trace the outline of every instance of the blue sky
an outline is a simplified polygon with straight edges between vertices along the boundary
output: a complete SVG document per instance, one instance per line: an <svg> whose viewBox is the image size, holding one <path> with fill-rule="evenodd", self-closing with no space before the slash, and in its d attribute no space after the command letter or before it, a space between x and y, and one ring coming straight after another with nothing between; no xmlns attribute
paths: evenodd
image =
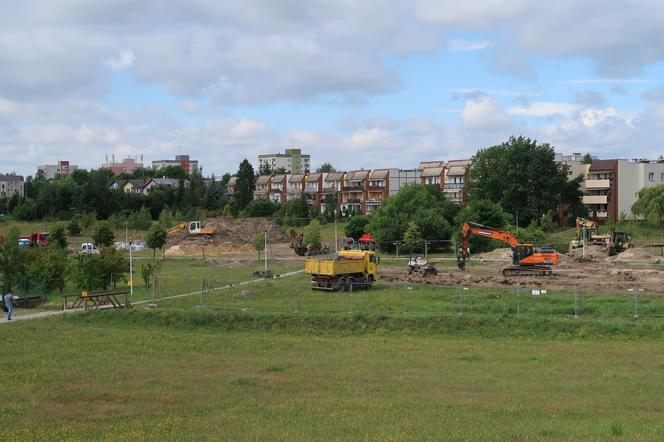
<svg viewBox="0 0 664 442"><path fill-rule="evenodd" d="M159 2L155 0L98 2L30 0L0 17L0 149L3 153L3 172L34 173L37 165L67 159L83 167L97 167L107 155L143 155L149 161L187 152L202 162L205 173L233 172L244 157L256 162L256 155L295 146L311 154L314 167L327 161L339 168L414 167L419 161L467 158L480 148L504 142L510 135L525 135L553 145L560 153L589 152L601 158L655 158L664 153L664 49L660 35L664 19L664 6L645 1L535 3L522 0L480 0L467 5L449 0L390 1L248 0L240 4L206 0Z"/></svg>

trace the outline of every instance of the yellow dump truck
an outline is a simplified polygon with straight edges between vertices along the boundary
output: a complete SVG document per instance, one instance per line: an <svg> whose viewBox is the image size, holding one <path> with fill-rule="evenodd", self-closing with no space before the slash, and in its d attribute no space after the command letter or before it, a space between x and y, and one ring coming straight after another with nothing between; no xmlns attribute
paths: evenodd
<svg viewBox="0 0 664 442"><path fill-rule="evenodd" d="M357 250L343 250L338 252L333 259L317 259L309 257L306 262L306 272L311 275L311 286L312 290L345 291L354 290L371 287L377 276L377 266L379 259L373 251Z"/></svg>

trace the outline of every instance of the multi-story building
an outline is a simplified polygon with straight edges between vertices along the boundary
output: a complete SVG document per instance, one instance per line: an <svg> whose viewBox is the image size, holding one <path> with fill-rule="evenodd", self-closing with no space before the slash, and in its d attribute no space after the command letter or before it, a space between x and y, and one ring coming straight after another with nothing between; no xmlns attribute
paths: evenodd
<svg viewBox="0 0 664 442"><path fill-rule="evenodd" d="M271 178L271 175L259 175L256 180L254 194L254 199L266 199L268 195L269 191L269 187Z"/></svg>
<svg viewBox="0 0 664 442"><path fill-rule="evenodd" d="M229 179L229 180L226 186L225 194L228 201L233 202L235 197L235 190L237 181L237 177L233 176Z"/></svg>
<svg viewBox="0 0 664 442"><path fill-rule="evenodd" d="M301 149L286 149L284 154L277 153L271 154L265 154L259 155L259 170L263 170L268 166L272 171L276 171L282 169L287 173L299 174L304 173L308 173L310 170L310 155L306 154L302 154Z"/></svg>
<svg viewBox="0 0 664 442"><path fill-rule="evenodd" d="M108 155L106 158L106 163L102 164L101 168L108 169L112 171L114 175L118 175L124 173L131 174L135 169L143 168L142 157L140 162L134 157L128 157L119 162L114 161L116 156L112 155L112 161L108 163Z"/></svg>
<svg viewBox="0 0 664 442"><path fill-rule="evenodd" d="M198 160L192 160L189 155L176 155L174 160L156 160L152 161L152 165L153 169L157 169L166 167L171 166L181 166L185 171L188 174L199 171L200 169Z"/></svg>
<svg viewBox="0 0 664 442"><path fill-rule="evenodd" d="M420 184L430 186L434 186L443 189L445 178L445 163L442 161L433 161L431 162L423 162L419 164L420 178Z"/></svg>
<svg viewBox="0 0 664 442"><path fill-rule="evenodd" d="M20 196L24 196L24 177L19 175L9 174L4 175L0 175L0 198L10 198L16 194Z"/></svg>
<svg viewBox="0 0 664 442"><path fill-rule="evenodd" d="M77 167L79 166L70 164L70 162L65 160L57 161L57 164L51 165L42 165L37 168L38 172L43 171L45 178L50 180L54 179L58 176L67 176L79 168Z"/></svg>
<svg viewBox="0 0 664 442"><path fill-rule="evenodd" d="M617 220L624 214L630 215L632 206L638 198L638 192L643 188L660 184L664 184L664 161L652 161L637 159L630 160L624 159L593 159L591 164L583 164L583 157L579 153L568 156L557 155L557 161L568 166L570 170L568 179L573 179L580 175L584 178L581 184L582 202L588 210L588 217L599 222L605 222L610 219Z"/></svg>
<svg viewBox="0 0 664 442"><path fill-rule="evenodd" d="M269 196L270 200L276 203L282 203L286 202L287 194L287 188L288 182L286 174L281 174L272 176L269 182Z"/></svg>
<svg viewBox="0 0 664 442"><path fill-rule="evenodd" d="M310 204L320 204L323 199L323 179L324 173L311 173L313 174L306 175L305 178L304 192L305 198Z"/></svg>
<svg viewBox="0 0 664 442"><path fill-rule="evenodd" d="M305 188L305 184L306 174L294 174L288 176L288 185L287 189L286 200L289 201L300 197L304 195Z"/></svg>
<svg viewBox="0 0 664 442"><path fill-rule="evenodd" d="M366 203L368 195L368 181L370 174L370 170L356 170L344 174L343 178L341 194L339 199L340 203L341 212L347 214L366 213Z"/></svg>
<svg viewBox="0 0 664 442"><path fill-rule="evenodd" d="M470 160L450 160L444 170L444 180L442 189L448 199L453 202L462 206L466 204L467 198L465 187L468 180L469 172Z"/></svg>

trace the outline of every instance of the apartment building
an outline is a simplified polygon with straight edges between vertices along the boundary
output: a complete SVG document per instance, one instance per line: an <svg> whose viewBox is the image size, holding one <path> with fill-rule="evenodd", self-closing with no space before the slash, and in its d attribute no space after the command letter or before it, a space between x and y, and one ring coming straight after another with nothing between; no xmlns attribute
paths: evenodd
<svg viewBox="0 0 664 442"><path fill-rule="evenodd" d="M0 198L10 198L17 193L20 196L24 196L24 177L19 175L11 174L7 174L5 175L0 175Z"/></svg>
<svg viewBox="0 0 664 442"><path fill-rule="evenodd" d="M166 167L171 166L181 166L185 171L188 174L199 171L200 169L198 160L192 160L189 155L176 155L174 160L167 159L161 160L156 160L152 161L152 165L153 169L157 169Z"/></svg>
<svg viewBox="0 0 664 442"><path fill-rule="evenodd" d="M118 162L115 161L115 155L112 155L112 159L109 163L108 158L108 154L106 157L106 162L101 165L101 168L108 169L112 171L114 175L118 175L124 173L131 174L135 169L143 168L142 157L140 161L135 157L125 157L122 161Z"/></svg>
<svg viewBox="0 0 664 442"><path fill-rule="evenodd" d="M470 160L450 160L444 170L442 189L448 199L453 202L462 206L466 204L467 198L465 187L469 176L469 169L471 162Z"/></svg>
<svg viewBox="0 0 664 442"><path fill-rule="evenodd" d="M235 198L235 191L237 182L237 178L236 176L232 176L229 180L226 186L225 195L228 201L233 202Z"/></svg>
<svg viewBox="0 0 664 442"><path fill-rule="evenodd" d="M269 188L271 177L271 175L259 175L256 180L254 194L254 199L267 199L269 192Z"/></svg>
<svg viewBox="0 0 664 442"><path fill-rule="evenodd" d="M311 204L320 204L323 199L323 177L327 174L321 173L313 173L311 174L305 175L304 191L304 195L307 201Z"/></svg>
<svg viewBox="0 0 664 442"><path fill-rule="evenodd" d="M296 174L307 173L310 171L310 155L302 153L301 149L286 149L284 154L277 153L271 154L262 154L258 156L259 164L259 170L264 170L267 166L273 171L282 169L287 173L292 173Z"/></svg>
<svg viewBox="0 0 664 442"><path fill-rule="evenodd" d="M442 189L445 181L445 163L442 161L434 161L430 162L426 162L420 163L418 169L420 172L420 184L430 186L435 186Z"/></svg>
<svg viewBox="0 0 664 442"><path fill-rule="evenodd" d="M570 167L569 178L572 179L581 174L584 178L581 184L581 189L583 193L582 202L588 210L588 217L599 222L604 222L609 219L618 220L623 213L630 215L632 206L638 198L638 191L644 188L664 183L664 160L653 161L638 159L629 160L625 159L593 159L592 164L583 164L583 157L579 153L571 156L558 156L557 161Z"/></svg>
<svg viewBox="0 0 664 442"><path fill-rule="evenodd" d="M287 190L286 199L288 201L295 199L304 195L305 188L305 184L306 174L294 174L288 176L288 186Z"/></svg>
<svg viewBox="0 0 664 442"><path fill-rule="evenodd" d="M62 160L57 162L57 164L51 165L42 165L38 166L37 170L38 172L42 171L46 179L51 180L55 179L58 176L67 176L79 168L77 165L70 164L70 162L66 160Z"/></svg>
<svg viewBox="0 0 664 442"><path fill-rule="evenodd" d="M356 170L344 174L342 184L342 188L339 201L341 212L345 214L366 213L366 203L368 196L368 181L370 174L370 170Z"/></svg>

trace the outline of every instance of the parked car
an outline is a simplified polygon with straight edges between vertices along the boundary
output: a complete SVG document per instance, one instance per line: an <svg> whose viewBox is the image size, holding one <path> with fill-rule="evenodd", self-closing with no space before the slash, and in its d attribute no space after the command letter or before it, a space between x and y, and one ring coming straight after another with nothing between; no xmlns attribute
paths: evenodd
<svg viewBox="0 0 664 442"><path fill-rule="evenodd" d="M99 248L94 245L95 244L89 243L83 243L81 246L80 253L85 254L99 254L100 252Z"/></svg>
<svg viewBox="0 0 664 442"><path fill-rule="evenodd" d="M18 248L30 248L31 246L31 242L30 238L19 238L18 241Z"/></svg>

